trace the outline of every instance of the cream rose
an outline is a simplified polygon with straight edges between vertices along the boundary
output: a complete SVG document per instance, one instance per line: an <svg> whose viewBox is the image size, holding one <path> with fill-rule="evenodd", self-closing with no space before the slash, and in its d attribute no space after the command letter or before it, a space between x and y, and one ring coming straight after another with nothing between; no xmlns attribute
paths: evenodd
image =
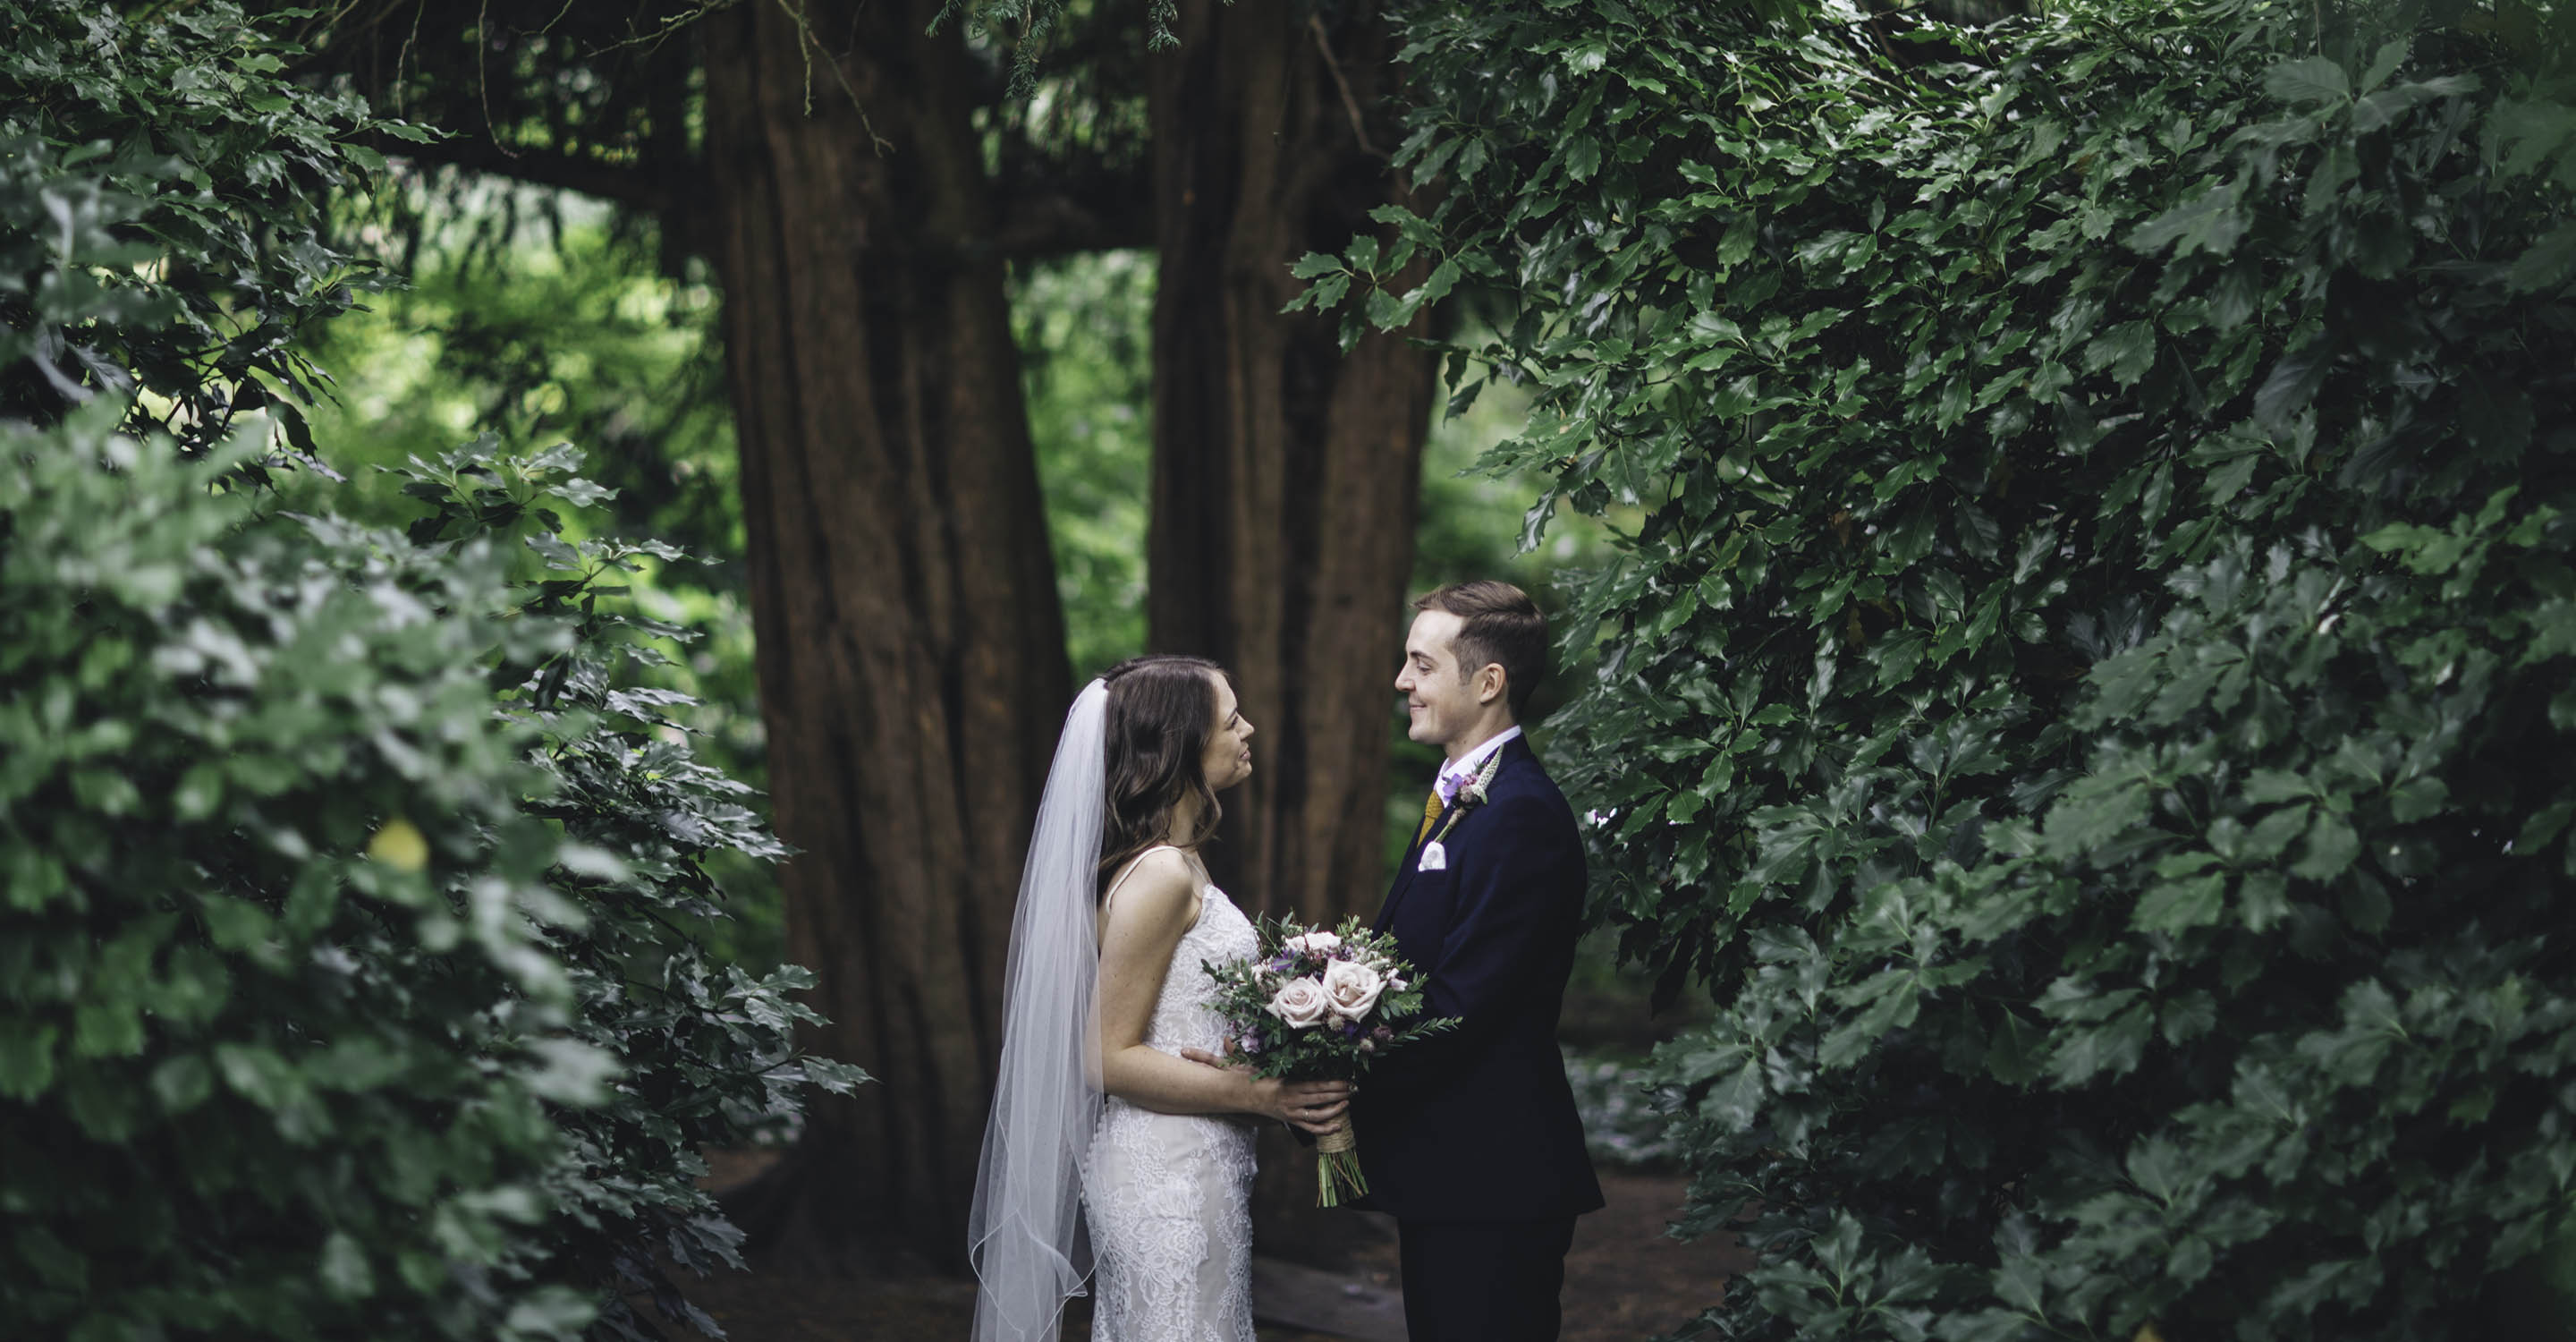
<svg viewBox="0 0 2576 1342"><path fill-rule="evenodd" d="M1341 940L1335 932L1317 930L1286 939L1282 944L1282 949L1301 955L1326 956L1341 945Z"/></svg>
<svg viewBox="0 0 2576 1342"><path fill-rule="evenodd" d="M1323 991L1329 1000L1331 1012L1338 1017L1355 1021L1363 1018L1373 1009L1387 983L1374 968L1358 961L1337 961L1327 967L1321 981Z"/></svg>
<svg viewBox="0 0 2576 1342"><path fill-rule="evenodd" d="M1291 1027L1299 1029L1311 1028L1321 1023L1332 1009L1332 1002L1322 984L1311 978L1299 977L1290 980L1274 994L1266 1009Z"/></svg>

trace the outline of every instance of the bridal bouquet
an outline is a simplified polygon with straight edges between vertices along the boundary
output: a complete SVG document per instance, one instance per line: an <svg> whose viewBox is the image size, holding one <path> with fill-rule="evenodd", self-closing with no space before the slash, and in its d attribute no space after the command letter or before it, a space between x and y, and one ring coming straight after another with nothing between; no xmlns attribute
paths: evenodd
<svg viewBox="0 0 2576 1342"><path fill-rule="evenodd" d="M1453 1018L1422 1018L1424 979L1396 956L1393 938L1367 930L1354 916L1334 930L1311 929L1288 921L1259 920L1261 954L1248 960L1203 966L1219 986L1214 1008L1226 1026L1226 1050L1260 1077L1288 1080L1358 1080L1374 1061L1407 1042L1456 1026ZM1347 1120L1319 1139L1319 1205L1328 1207L1368 1190L1356 1157L1356 1141Z"/></svg>

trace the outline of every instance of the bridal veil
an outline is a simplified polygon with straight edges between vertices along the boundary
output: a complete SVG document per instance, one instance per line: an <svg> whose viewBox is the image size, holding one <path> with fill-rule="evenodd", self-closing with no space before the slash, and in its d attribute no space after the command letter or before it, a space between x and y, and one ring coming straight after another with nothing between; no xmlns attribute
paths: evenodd
<svg viewBox="0 0 2576 1342"><path fill-rule="evenodd" d="M1054 1342L1065 1299L1081 1292L1093 1263L1081 1213L1081 1165L1103 1107L1095 1003L1097 960L1095 893L1106 807L1106 683L1095 679L1077 697L1067 717L1046 784L1024 866L1008 956L1002 1054L969 1221L970 1257L980 1283L973 1334L975 1342Z"/></svg>

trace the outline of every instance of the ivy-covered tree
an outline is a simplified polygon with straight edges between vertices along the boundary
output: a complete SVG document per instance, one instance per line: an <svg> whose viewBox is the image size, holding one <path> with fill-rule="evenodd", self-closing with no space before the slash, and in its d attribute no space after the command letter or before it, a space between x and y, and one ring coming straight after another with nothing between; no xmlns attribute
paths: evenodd
<svg viewBox="0 0 2576 1342"><path fill-rule="evenodd" d="M847 1092L861 1076L795 1048L801 970L757 980L724 968L673 928L674 915L723 916L701 863L716 849L776 857L740 786L697 763L647 668L678 631L625 616L604 577L677 554L658 544L566 541L563 512L599 502L570 448L513 463L470 447L409 472L426 514L406 534L278 510L261 480L300 448L249 391L315 375L263 344L205 354L205 341L330 289L313 200L373 166L344 142L368 123L358 103L303 104L282 81L274 31L209 3L161 25L2 4L16 54L50 81L7 86L0 220L0 543L0 1143L27 1157L1 1165L0 1330L73 1339L351 1335L469 1339L654 1335L628 1304L638 1294L711 1333L655 1265L737 1265L736 1233L694 1182L702 1145L740 1143L788 1118L808 1082ZM280 141L308 145L307 178L261 174ZM170 220L230 220L225 251Z"/></svg>
<svg viewBox="0 0 2576 1342"><path fill-rule="evenodd" d="M2575 871L2576 595L2576 222L2576 144L2549 11L2510 4L2394 7L2083 0L1984 28L1652 0L1416 5L1407 72L1424 97L1402 160L1446 191L1390 251L1311 258L1317 297L1385 326L1445 284L1479 288L1504 314L1451 368L1533 388L1532 425L1494 464L1557 471L1530 535L1559 507L1646 509L1569 633L1603 668L1558 726L1568 787L1596 817L1597 905L1638 958L1708 985L1716 1020L1659 1054L1695 1178L1687 1229L1739 1224L1764 1258L1702 1327L1758 1338L2494 1337L2490 1283L2571 1225L2576 991L2561 897Z"/></svg>

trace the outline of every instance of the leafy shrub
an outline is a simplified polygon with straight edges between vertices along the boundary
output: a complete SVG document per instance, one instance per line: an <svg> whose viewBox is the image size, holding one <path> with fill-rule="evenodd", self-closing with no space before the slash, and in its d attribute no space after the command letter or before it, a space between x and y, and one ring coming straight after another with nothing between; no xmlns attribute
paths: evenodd
<svg viewBox="0 0 2576 1342"><path fill-rule="evenodd" d="M13 396L0 429L0 1142L43 1157L0 1167L0 1332L78 1338L354 1335L469 1339L650 1335L621 1294L649 1290L667 1311L715 1331L659 1278L656 1254L695 1268L735 1262L736 1234L694 1182L700 1144L739 1144L788 1119L805 1084L848 1089L859 1073L795 1053L796 969L758 980L717 965L670 922L722 915L702 862L717 849L776 856L740 785L696 762L669 713L688 701L646 682L660 645L687 634L627 615L604 576L677 553L656 544L566 540L563 509L599 501L569 449L510 461L473 446L407 472L427 512L406 534L279 512L256 485L275 433L232 389L172 387L115 360L187 344L200 313L164 279L215 262L154 222L185 190L186 160L140 168L31 135L0 160L0 338ZM213 28L135 31L90 14L76 51L96 60L173 41L204 83L260 70L211 6ZM224 313L260 312L264 263L233 268ZM256 246L296 251L301 207L280 198ZM28 371L69 340L86 348L79 377ZM180 425L178 439L126 431L150 413ZM63 76L80 97L107 97L95 70Z"/></svg>
<svg viewBox="0 0 2576 1342"><path fill-rule="evenodd" d="M1602 676L1559 720L1569 790L1598 812L1599 913L1626 926L1630 952L1709 984L1717 1021L1658 1055L1696 1176L1689 1226L1744 1216L1766 1259L1708 1322L1753 1337L2200 1337L2478 1337L2484 1282L2568 1226L2576 981L2557 924L2571 857L2576 420L2576 224L2567 223L2576 107L2500 45L2498 14L2464 6L2465 28L2239 0L2185 6L2093 0L1975 32L1890 16L1775 28L1742 9L1640 0L1415 7L1407 58L1423 103L1400 158L1448 189L1427 219L1388 210L1392 237L1301 264L1317 300L1388 325L1460 285L1499 309L1494 340L1451 359L1462 399L1489 375L1534 388L1533 426L1493 464L1558 472L1529 536L1556 506L1643 505L1648 519L1590 588L1574 640L1601 643ZM1419 290L1380 287L1423 248L1440 258Z"/></svg>
<svg viewBox="0 0 2576 1342"><path fill-rule="evenodd" d="M271 459L323 470L299 407L325 394L328 379L299 352L298 338L354 303L356 291L377 281L372 264L331 247L320 222L331 187L370 178L384 163L360 136L424 140L430 132L397 120L373 117L352 93L303 88L284 76L295 48L230 2L167 7L150 22L129 23L110 5L0 0L0 150L21 177L44 175L34 189L52 220L91 227L114 215L124 249L27 291L0 290L0 415L43 422L98 392L121 393L134 408L130 432L157 426L193 455L228 437L239 413L266 410L278 441L243 465L254 472ZM31 268L13 259L0 274L22 277Z"/></svg>
<svg viewBox="0 0 2576 1342"><path fill-rule="evenodd" d="M386 1337L571 1337L593 1312L576 1293L527 1280L542 1255L522 1238L547 1212L542 1183L560 1147L545 1102L596 1103L608 1059L568 1034L574 986L533 925L581 916L542 882L561 844L517 802L541 781L523 757L535 733L495 720L480 661L496 641L561 634L502 622L500 572L488 545L436 555L397 542L317 544L282 526L247 526L244 500L210 488L241 449L184 464L169 447L115 434L120 404L103 401L52 430L0 427L0 644L0 858L9 904L0 962L0 1121L17 1158L0 1177L12 1218L0 1307L13 1335L106 1339L161 1333L293 1336L366 1325Z"/></svg>
<svg viewBox="0 0 2576 1342"><path fill-rule="evenodd" d="M814 985L810 971L789 964L755 980L684 931L727 917L706 861L723 850L771 861L786 851L747 805L752 790L695 758L679 718L695 701L648 681L666 643L686 643L693 634L625 610L616 575L685 556L662 543L565 539L564 510L600 502L601 489L576 474L579 454L564 446L524 459L496 458L486 440L398 471L433 509L410 528L411 541L446 550L515 535L532 557L512 594L521 620L563 627L563 642L504 648L489 679L514 689L498 705L503 720L536 729L533 759L545 782L522 807L558 827L580 859L556 866L552 886L579 916L549 930L546 949L563 963L576 997L569 1034L615 1062L609 1102L556 1115L569 1144L547 1178L551 1204L570 1220L548 1227L549 1248L578 1278L651 1293L662 1310L716 1336L721 1331L660 1276L656 1254L701 1273L742 1265L739 1233L694 1180L708 1171L699 1151L780 1136L808 1082L844 1094L866 1078L857 1069L797 1052L793 1025L823 1019L788 994ZM609 1325L638 1337L620 1302L609 1301Z"/></svg>

